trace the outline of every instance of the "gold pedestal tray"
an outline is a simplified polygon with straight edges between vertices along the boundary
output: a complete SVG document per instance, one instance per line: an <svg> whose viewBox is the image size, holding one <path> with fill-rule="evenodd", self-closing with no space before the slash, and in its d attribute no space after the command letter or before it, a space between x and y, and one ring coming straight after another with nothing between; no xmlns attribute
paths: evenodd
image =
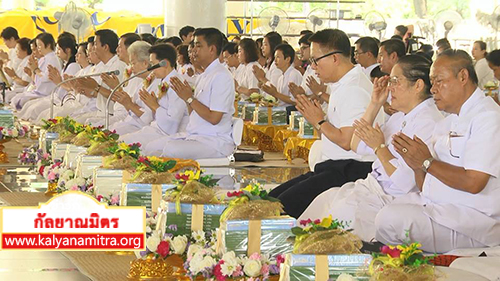
<svg viewBox="0 0 500 281"><path fill-rule="evenodd" d="M50 196L55 196L57 193L57 188L58 184L57 182L51 183L49 181L48 185L47 190L45 193L45 195Z"/></svg>
<svg viewBox="0 0 500 281"><path fill-rule="evenodd" d="M150 257L144 260L142 259L137 259L131 262L128 276L128 280L182 280L185 273L183 266L184 261L180 256L176 255L172 255L164 259L161 258L157 259L153 259Z"/></svg>
<svg viewBox="0 0 500 281"><path fill-rule="evenodd" d="M4 164L9 163L8 156L8 154L4 151L2 150L5 148L3 144L10 141L12 139L8 138L6 139L1 139L0 142L0 163Z"/></svg>

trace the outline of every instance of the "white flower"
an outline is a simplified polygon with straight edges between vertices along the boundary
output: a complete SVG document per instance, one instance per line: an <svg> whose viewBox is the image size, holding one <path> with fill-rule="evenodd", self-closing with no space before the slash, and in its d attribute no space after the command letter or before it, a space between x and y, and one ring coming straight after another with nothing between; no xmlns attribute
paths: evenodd
<svg viewBox="0 0 500 281"><path fill-rule="evenodd" d="M255 260L249 259L245 262L243 270L246 275L250 277L257 277L260 275L262 266L260 260Z"/></svg>
<svg viewBox="0 0 500 281"><path fill-rule="evenodd" d="M193 231L192 236L195 240L197 243L204 244L205 242L205 233L201 230L197 231Z"/></svg>
<svg viewBox="0 0 500 281"><path fill-rule="evenodd" d="M203 268L201 267L203 260L203 253L200 251L193 256L193 257L189 263L189 271L193 274L195 275L199 273Z"/></svg>
<svg viewBox="0 0 500 281"><path fill-rule="evenodd" d="M217 262L213 257L209 256L205 256L201 264L202 269L209 268L210 268L214 267L217 263Z"/></svg>
<svg viewBox="0 0 500 281"><path fill-rule="evenodd" d="M188 240L186 236L182 235L184 236L175 236L172 242L172 246L175 253L176 254L180 255L184 253L185 252Z"/></svg>
<svg viewBox="0 0 500 281"><path fill-rule="evenodd" d="M344 273L342 273L342 274L338 276L337 281L355 281L356 279L352 276L348 274Z"/></svg>
<svg viewBox="0 0 500 281"><path fill-rule="evenodd" d="M84 178L78 177L79 178L75 178L76 184L76 185L81 186L85 185L86 184L86 180Z"/></svg>
<svg viewBox="0 0 500 281"><path fill-rule="evenodd" d="M236 268L238 265L238 260L236 257L235 253L232 251L231 252L225 253L222 258L222 259L224 262L225 263L221 265L221 272L226 276L231 276L236 269Z"/></svg>
<svg viewBox="0 0 500 281"><path fill-rule="evenodd" d="M17 129L15 128L13 128L11 132L12 132L12 137L18 137L19 133Z"/></svg>
<svg viewBox="0 0 500 281"><path fill-rule="evenodd" d="M187 253L187 257L188 259L193 258L193 256L202 250L203 250L203 247L199 245L195 244L191 244L188 249Z"/></svg>
<svg viewBox="0 0 500 281"><path fill-rule="evenodd" d="M159 232L155 232L147 239L146 244L147 248L152 252L156 252L158 246L161 241L160 237Z"/></svg>
<svg viewBox="0 0 500 281"><path fill-rule="evenodd" d="M67 181L68 181L73 178L74 178L74 172L71 170L67 170L62 174L61 179Z"/></svg>
<svg viewBox="0 0 500 281"><path fill-rule="evenodd" d="M150 226L146 226L146 233L151 233L152 230Z"/></svg>

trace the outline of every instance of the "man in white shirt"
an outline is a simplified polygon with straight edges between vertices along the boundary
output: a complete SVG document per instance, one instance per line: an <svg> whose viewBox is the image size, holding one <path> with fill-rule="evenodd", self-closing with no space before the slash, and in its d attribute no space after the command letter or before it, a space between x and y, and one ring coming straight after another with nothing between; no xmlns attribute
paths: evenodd
<svg viewBox="0 0 500 281"><path fill-rule="evenodd" d="M21 63L21 59L17 57L15 48L17 43L17 40L20 39L18 32L15 28L9 26L3 29L0 35L4 43L7 47L9 49L8 54L2 50L0 52L0 58L2 61L4 66L6 66L16 71ZM6 78L12 83L12 79L9 77Z"/></svg>
<svg viewBox="0 0 500 281"><path fill-rule="evenodd" d="M390 40L383 41L380 45L378 56L378 61L381 71L388 74L391 73L393 67L399 60L399 58L403 57L406 53L406 48L404 42L398 39L388 39ZM388 117L396 112L395 109L394 111L388 102L384 104L384 112L388 115L386 119L388 119Z"/></svg>
<svg viewBox="0 0 500 281"><path fill-rule="evenodd" d="M352 125L355 120L362 117L371 99L372 84L363 72L360 65L354 66L350 60L351 47L349 39L343 31L336 29L327 29L316 32L310 39L311 43L311 59L313 67L322 82L327 83L333 83L326 117L318 101L311 101L303 95L297 98L297 108L308 121L316 127L322 134L322 162L316 164L314 171L295 178L277 187L270 192L270 196L280 199L287 214L297 218L313 200L316 196L334 186L341 186L348 182L364 178L371 172L371 165L376 157L359 155L351 150L350 143L354 129Z"/></svg>
<svg viewBox="0 0 500 281"><path fill-rule="evenodd" d="M379 51L379 46L376 40L372 37L361 37L355 42L355 46L354 57L357 63L363 67L363 71L368 78L371 79L371 72L380 65L377 62L378 55ZM387 72L388 74L391 72Z"/></svg>
<svg viewBox="0 0 500 281"><path fill-rule="evenodd" d="M121 82L127 65L117 57L116 52L119 39L114 31L106 29L96 31L95 35L95 39L93 47L96 54L101 62L95 67L95 73L119 70L118 80ZM107 98L113 89L110 88L102 82L103 76L98 77L77 79L79 89L93 91L93 95L97 99L96 103L98 111L91 112L78 116L76 119L81 122L85 122L87 118L101 116L104 118L106 102ZM113 114L114 102L110 102L109 107L109 114Z"/></svg>
<svg viewBox="0 0 500 281"><path fill-rule="evenodd" d="M162 80L159 87L152 93L140 93L140 97L143 103L145 103L151 116L153 120L150 125L144 127L136 132L120 136L120 139L127 143L133 143L138 142L143 145L143 149L142 153L145 155L159 155L162 153L164 144L168 136L172 135L185 130L189 118L186 105L184 101L180 99L171 86L170 79L173 77L181 77L175 69L176 59L177 57L175 48L168 44L158 44L153 46L149 49L150 57L150 62L154 65L163 60L167 61L167 65L153 70L155 77ZM127 98L129 95L121 94L118 98Z"/></svg>
<svg viewBox="0 0 500 281"><path fill-rule="evenodd" d="M440 54L431 69L432 92L437 108L451 114L437 124L434 133L432 152L419 138L402 134L392 139L396 150L414 172L417 185L421 191L398 198L379 212L376 219L376 239L382 243L396 245L406 241L405 233L409 231L411 240L421 242L423 251L443 253L458 248L492 247L500 245L500 161L500 148L495 141L500 138L500 109L490 97L486 97L477 86L478 79L474 70L471 57L463 50L446 50Z"/></svg>
<svg viewBox="0 0 500 281"><path fill-rule="evenodd" d="M234 112L235 85L231 74L219 61L222 45L222 33L215 28L201 28L195 31L195 46L193 51L197 61L205 70L200 76L195 89L194 96L191 88L187 82L183 82L177 77L173 77L170 81L173 89L181 99L186 102L190 115L186 133L170 137L164 144L162 156L189 159L216 158L227 157L233 153L235 146L232 136L232 116Z"/></svg>
<svg viewBox="0 0 500 281"><path fill-rule="evenodd" d="M268 94L276 98L279 102L278 106L290 106L295 104L295 99L290 90L289 84L292 83L298 85L302 83L302 74L295 68L293 63L295 56L295 52L293 48L288 44L281 44L276 47L275 54L275 62L277 67L281 70L283 74L278 80L278 84L276 87L269 82L263 85L262 86L262 90Z"/></svg>
<svg viewBox="0 0 500 281"><path fill-rule="evenodd" d="M240 64L239 60L238 59L238 47L237 43L229 42L223 47L222 54L224 62L235 80L243 75L244 75L244 69L245 69L244 65Z"/></svg>

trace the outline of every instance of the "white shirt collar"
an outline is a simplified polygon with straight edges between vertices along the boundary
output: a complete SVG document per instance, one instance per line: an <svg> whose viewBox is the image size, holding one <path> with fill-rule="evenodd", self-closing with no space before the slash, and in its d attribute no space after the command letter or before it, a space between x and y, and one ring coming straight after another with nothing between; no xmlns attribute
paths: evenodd
<svg viewBox="0 0 500 281"><path fill-rule="evenodd" d="M170 82L170 78L171 78L175 76L179 76L176 74L178 74L176 70L174 68L166 77L162 79L162 83L167 82L165 83L169 83Z"/></svg>
<svg viewBox="0 0 500 281"><path fill-rule="evenodd" d="M205 74L206 74L214 70L216 67L221 65L221 64L218 59L218 58L216 59L211 63L210 64L205 70L202 75Z"/></svg>
<svg viewBox="0 0 500 281"><path fill-rule="evenodd" d="M350 77L355 75L360 72L362 72L362 69L360 65L358 63L357 65L353 65L355 66L350 70L339 80L335 83L334 84L342 85L350 82Z"/></svg>
<svg viewBox="0 0 500 281"><path fill-rule="evenodd" d="M423 110L423 109L432 105L435 103L433 99L431 98L429 98L423 101L415 107L403 117L404 121L408 123L411 120L418 116L419 112Z"/></svg>
<svg viewBox="0 0 500 281"><path fill-rule="evenodd" d="M115 64L115 61L119 58L117 57L119 56L115 55L106 63L102 63L106 66L111 66L114 62Z"/></svg>
<svg viewBox="0 0 500 281"><path fill-rule="evenodd" d="M479 89L481 88L476 88L476 89L470 97L465 101L460 110L458 115L464 115L474 107L477 103L481 101L481 99L485 97L483 92Z"/></svg>

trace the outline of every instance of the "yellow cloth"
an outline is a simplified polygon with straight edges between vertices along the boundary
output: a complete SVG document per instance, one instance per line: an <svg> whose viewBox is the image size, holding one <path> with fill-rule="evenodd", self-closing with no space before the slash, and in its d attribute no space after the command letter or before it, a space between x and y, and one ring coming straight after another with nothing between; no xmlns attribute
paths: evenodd
<svg viewBox="0 0 500 281"><path fill-rule="evenodd" d="M294 131L287 129L284 130L281 130L277 131L273 140L273 142L278 151L284 151L284 146L289 137L295 137L298 135L298 131Z"/></svg>
<svg viewBox="0 0 500 281"><path fill-rule="evenodd" d="M244 127L244 136L245 144L258 146L259 149L263 151L280 151L275 146L273 142L275 135L278 131L286 129L289 125L258 125L250 123L246 123Z"/></svg>
<svg viewBox="0 0 500 281"><path fill-rule="evenodd" d="M307 161L308 161L309 152L313 144L316 140L319 140L316 138L306 138L294 137L290 137L286 143L285 146L284 150L284 154L289 161L293 160L295 158L301 158Z"/></svg>

